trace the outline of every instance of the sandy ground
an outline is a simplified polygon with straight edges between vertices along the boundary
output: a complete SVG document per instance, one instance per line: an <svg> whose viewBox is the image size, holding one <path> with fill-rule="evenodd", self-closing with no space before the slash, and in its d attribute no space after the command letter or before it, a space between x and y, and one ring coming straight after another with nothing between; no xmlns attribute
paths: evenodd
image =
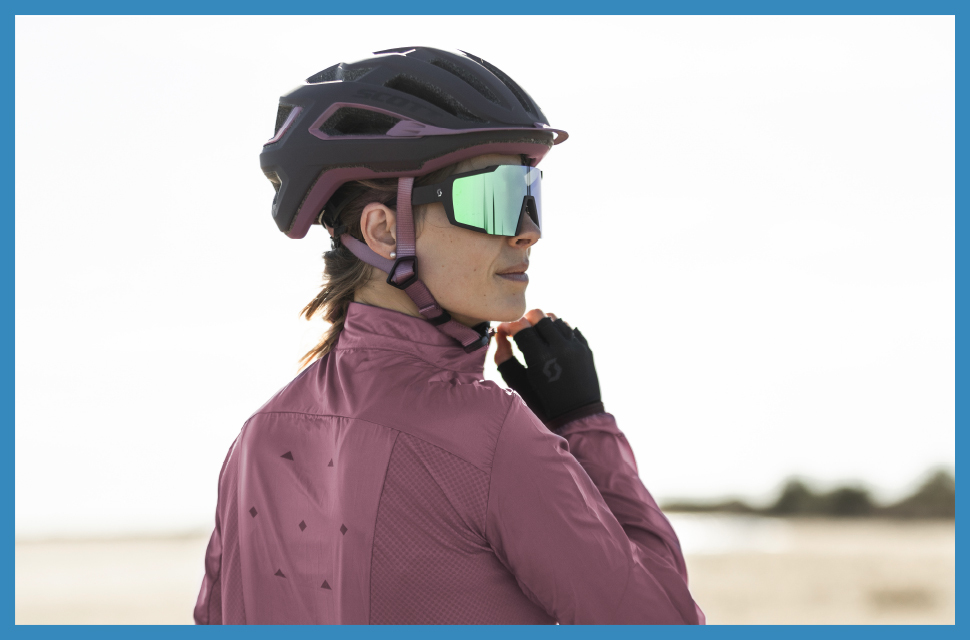
<svg viewBox="0 0 970 640"><path fill-rule="evenodd" d="M774 548L764 553L745 549L729 553L696 553L686 555L691 592L712 624L955 624L955 539L953 523L908 523L805 521L785 524L781 539L774 539Z"/></svg>
<svg viewBox="0 0 970 640"><path fill-rule="evenodd" d="M838 522L820 520L794 521L674 515L672 519L687 553L691 591L712 624L780 623L857 624L953 624L955 620L955 539L953 522L898 523L874 521ZM208 534L174 538L71 541L25 541L16 543L16 589L15 620L17 624L191 624L192 610L202 576L202 562Z"/></svg>

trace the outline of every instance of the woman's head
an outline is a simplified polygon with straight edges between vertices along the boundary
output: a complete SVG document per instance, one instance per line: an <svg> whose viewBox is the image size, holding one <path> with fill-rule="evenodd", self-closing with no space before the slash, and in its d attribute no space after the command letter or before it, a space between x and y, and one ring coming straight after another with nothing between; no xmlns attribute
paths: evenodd
<svg viewBox="0 0 970 640"><path fill-rule="evenodd" d="M441 202L419 207L416 223L416 251L419 276L442 307L461 323L470 327L483 321L518 319L525 310L525 293L528 283L527 268L531 246L539 240L540 231L529 215L523 215L518 234L514 236L491 235L474 231L451 224ZM362 238L374 252L388 258L396 246L395 211L386 204L373 202L363 207L361 219ZM358 296L358 300L375 304L386 302L417 310L406 294L386 283L383 273L375 270L374 276ZM488 154L469 159L454 166L453 173L463 173L495 165L522 164L519 156Z"/></svg>
<svg viewBox="0 0 970 640"><path fill-rule="evenodd" d="M441 203L414 207L418 275L438 302L456 320L468 326L484 321L510 321L520 318L526 309L525 291L528 285L527 269L531 247L540 239L539 228L528 215L524 214L516 236L506 236L485 234L451 224ZM406 292L387 284L385 273L361 261L344 246L325 253L324 285L317 297L304 308L303 315L308 319L319 313L332 325L321 342L303 358L308 363L328 352L336 341L350 300L421 316ZM340 219L352 236L364 242L377 254L389 259L396 248L396 209L397 179L362 181L358 185L367 189L343 208ZM469 159L417 179L416 186L435 183L450 175L497 165L521 165L522 157L514 155L486 154Z"/></svg>

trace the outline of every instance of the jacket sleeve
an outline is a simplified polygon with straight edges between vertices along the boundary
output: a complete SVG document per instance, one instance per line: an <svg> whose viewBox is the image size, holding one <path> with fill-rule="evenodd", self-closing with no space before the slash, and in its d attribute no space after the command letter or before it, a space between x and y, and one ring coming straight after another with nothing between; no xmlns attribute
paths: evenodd
<svg viewBox="0 0 970 640"><path fill-rule="evenodd" d="M486 519L486 536L498 558L514 575L523 593L562 624L703 624L703 617L688 590L683 559L673 530L639 480L631 450L609 414L599 414L565 425L561 430L565 437L550 432L533 414L515 395L496 443L492 464ZM569 451L574 439L580 459Z"/></svg>
<svg viewBox="0 0 970 640"><path fill-rule="evenodd" d="M641 552L651 552L665 559L677 570L686 585L688 581L687 570L678 539L670 523L640 479L633 449L610 413L600 413L567 424L555 432L568 440L570 453L578 460L595 485L612 513L624 530L631 542L638 546ZM705 624L705 615L695 603L699 624Z"/></svg>
<svg viewBox="0 0 970 640"><path fill-rule="evenodd" d="M222 554L222 538L221 511L223 504L222 489L223 485L222 480L234 446L235 441L227 454L220 471L218 485L219 494L217 500L215 523L215 527L208 544L205 556L205 572L194 611L194 620L196 625L211 625L222 624L221 572Z"/></svg>

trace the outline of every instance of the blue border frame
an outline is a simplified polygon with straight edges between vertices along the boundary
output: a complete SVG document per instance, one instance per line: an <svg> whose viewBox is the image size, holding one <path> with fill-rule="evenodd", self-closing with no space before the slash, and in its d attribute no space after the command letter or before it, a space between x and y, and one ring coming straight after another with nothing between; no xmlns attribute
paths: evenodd
<svg viewBox="0 0 970 640"><path fill-rule="evenodd" d="M562 15L626 15L639 14L662 15L958 15L960 6L966 4L956 0L928 0L921 2L910 0L791 0L787 2L776 0L606 0L595 4L582 0L536 0L526 3L509 0L497 0L487 3L460 3L453 0L420 0L409 2L386 0L370 0L362 4L347 2L345 10L306 0L294 0L278 5L250 0L237 1L147 0L140 2L113 0L78 2L39 0L35 2L16 0L11 3L11 15L311 15L320 13L322 5L330 15L436 15L532 15L539 14Z"/></svg>
<svg viewBox="0 0 970 640"><path fill-rule="evenodd" d="M232 3L224 1L148 0L140 3L115 1L73 3L57 1L26 2L22 0L9 4L10 35L6 72L8 128L8 204L3 211L3 280L5 332L9 337L1 346L4 363L3 425L12 446L15 439L15 324L14 320L15 254L15 164L14 99L15 15L214 15L311 15L325 7L330 14L341 14L417 14L554 14L752 15L955 15L956 83L956 105L961 104L965 56L961 43L960 8L967 8L970 16L970 2L891 0L880 2L859 0L779 1L759 0L733 1L701 0L638 2L619 0L605 0L593 4L579 0L540 0L530 3L497 0L484 5L441 0L421 0L417 2L370 0L364 3L345 3L346 10L305 0L293 0L279 7L249 0ZM423 626L397 626L392 629L343 627L326 630L340 637L363 637L392 634L399 638L445 637L457 634L473 638L491 636L496 630L482 627ZM8 577L9 623L16 637L41 637L64 634L62 627L14 626L14 513L15 453L11 445L10 485L5 498L11 552L3 566ZM608 633L611 638L641 638L643 634L683 634L704 632L682 628L658 628L647 631L637 627L582 628L517 626L501 630L502 635L539 637L550 634L581 636ZM960 218L962 177L960 155L965 137L961 128L956 126L955 309L957 334L960 328L962 271ZM956 633L955 626L934 627L882 626L878 628L837 625L824 627L825 634L874 634L891 638L940 633L943 638ZM72 636L91 637L165 636L186 631L182 627L126 626L74 626L68 631ZM789 637L806 637L819 631L815 626L759 626L719 627L718 634L773 637L780 632ZM955 339L955 426L961 424L962 379L960 375L961 343ZM290 629L248 627L231 632L246 637L291 633ZM959 588L956 592L956 614L959 619L963 601ZM961 574L962 556L957 554L956 575ZM960 451L959 428L955 435L957 459ZM957 493L957 512L961 512L962 494ZM957 543L962 538L957 527ZM286 11L268 12L278 8Z"/></svg>
<svg viewBox="0 0 970 640"><path fill-rule="evenodd" d="M703 629L717 629L716 634L755 639L774 640L780 636L787 640L793 638L814 638L816 633L823 632L832 636L857 636L871 633L882 640L922 637L940 632L936 638L955 638L957 634L955 626L868 626L834 625L820 626L750 625L699 627L649 627L632 625L542 626L511 625L502 627L488 626L433 625L352 626L331 627L323 630L313 626L234 627L151 626L117 625L113 626L73 626L67 627L15 626L15 636L27 638L62 637L69 633L71 638L101 638L168 637L177 632L204 633L226 633L247 638L266 637L270 635L289 638L309 633L322 632L328 637L349 638L392 637L396 640L426 640L430 638L447 638L453 640L493 640L497 632L505 638L545 639L568 635L572 638L593 638L600 637L610 640L644 640L655 637L697 637L704 633ZM219 629L222 631L204 631L204 629Z"/></svg>

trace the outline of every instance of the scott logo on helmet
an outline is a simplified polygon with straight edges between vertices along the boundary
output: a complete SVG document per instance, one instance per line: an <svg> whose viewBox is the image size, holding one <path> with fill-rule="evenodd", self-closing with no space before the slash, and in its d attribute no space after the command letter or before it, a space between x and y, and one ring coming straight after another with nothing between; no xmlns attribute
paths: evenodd
<svg viewBox="0 0 970 640"><path fill-rule="evenodd" d="M410 101L400 96L365 88L361 88L356 93L357 96L386 104L399 108L406 108L411 111L423 111L435 116L435 112L428 108L415 102Z"/></svg>
<svg viewBox="0 0 970 640"><path fill-rule="evenodd" d="M555 357L544 364L543 371L549 382L554 382L560 378L562 370L556 361Z"/></svg>

